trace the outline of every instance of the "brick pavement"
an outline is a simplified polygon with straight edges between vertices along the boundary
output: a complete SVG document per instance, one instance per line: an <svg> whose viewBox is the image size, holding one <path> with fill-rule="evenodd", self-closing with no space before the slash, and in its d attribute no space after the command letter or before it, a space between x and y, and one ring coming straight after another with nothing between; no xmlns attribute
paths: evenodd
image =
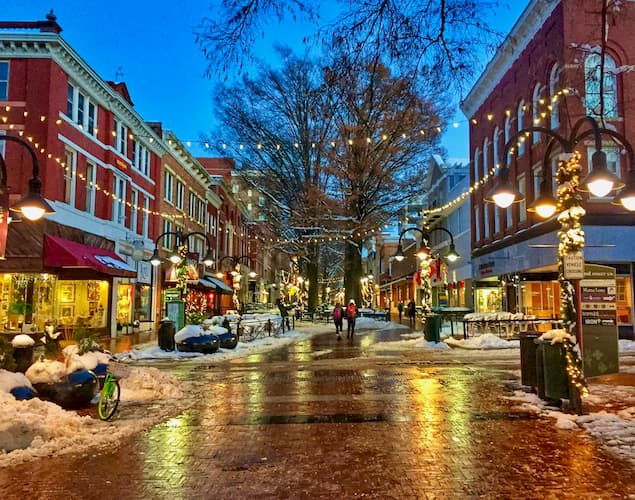
<svg viewBox="0 0 635 500"><path fill-rule="evenodd" d="M508 372L477 364L450 364L420 356L413 358L359 357L358 343L339 345L332 337L324 341L302 343L283 353L255 357L250 361L216 363L190 370L188 377L197 396L189 410L135 438L110 453L46 459L3 470L0 476L0 499L123 499L292 498L447 498L592 499L635 498L635 472L629 464L608 455L585 432L557 430L551 419L541 419L518 411L501 398L513 385ZM326 344L335 350L323 359L311 359L310 352L324 349Z"/></svg>

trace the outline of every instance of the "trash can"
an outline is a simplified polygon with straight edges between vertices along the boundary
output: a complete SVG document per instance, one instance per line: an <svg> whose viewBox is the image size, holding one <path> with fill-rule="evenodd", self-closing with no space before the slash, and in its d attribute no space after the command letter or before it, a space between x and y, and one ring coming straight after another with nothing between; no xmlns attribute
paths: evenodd
<svg viewBox="0 0 635 500"><path fill-rule="evenodd" d="M440 315L436 314L429 314L425 316L426 320L425 319L424 336L425 340L430 342L432 341L436 343L440 342Z"/></svg>
<svg viewBox="0 0 635 500"><path fill-rule="evenodd" d="M542 357L542 368L544 391L544 395L539 393L539 395L542 399L551 400L569 399L569 382L566 367L566 359L563 345L559 343L552 345L549 340L542 341L536 340L538 345L537 356L537 362Z"/></svg>
<svg viewBox="0 0 635 500"><path fill-rule="evenodd" d="M167 351L175 351L175 341L174 337L176 333L176 326L175 322L167 318L160 321L160 325L158 335L158 345L162 350Z"/></svg>
<svg viewBox="0 0 635 500"><path fill-rule="evenodd" d="M519 333L520 343L520 353L521 381L522 385L532 387L537 389L537 371L536 352L538 347L535 341L540 335L540 333L533 331L528 331Z"/></svg>
<svg viewBox="0 0 635 500"><path fill-rule="evenodd" d="M13 352L13 356L15 360L16 364L16 371L18 372L25 373L32 364L33 363L34 347L32 346L15 346Z"/></svg>

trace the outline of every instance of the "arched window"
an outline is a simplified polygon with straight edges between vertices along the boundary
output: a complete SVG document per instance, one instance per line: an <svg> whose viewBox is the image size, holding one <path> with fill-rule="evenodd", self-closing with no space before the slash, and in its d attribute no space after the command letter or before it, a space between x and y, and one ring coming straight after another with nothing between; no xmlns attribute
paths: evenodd
<svg viewBox="0 0 635 500"><path fill-rule="evenodd" d="M474 181L475 183L479 181L480 179L480 174L479 170L480 164L480 149L477 147L474 152L473 161L473 173Z"/></svg>
<svg viewBox="0 0 635 500"><path fill-rule="evenodd" d="M493 134L493 165L495 166L499 164L500 162L499 152L500 148L500 137L501 133L499 128L497 127L496 127Z"/></svg>
<svg viewBox="0 0 635 500"><path fill-rule="evenodd" d="M550 122L551 129L556 129L560 126L559 113L559 97L557 94L559 91L560 69L558 64L554 64L550 73L549 88L550 103L551 107Z"/></svg>
<svg viewBox="0 0 635 500"><path fill-rule="evenodd" d="M489 138L485 137L483 144L483 176L488 175L489 171Z"/></svg>
<svg viewBox="0 0 635 500"><path fill-rule="evenodd" d="M602 96L600 88L601 68L601 56L598 54L590 54L585 61L585 91L586 95L585 104L588 115L599 117L602 109L602 103L604 108L603 118L615 118L618 116L617 103L617 78L615 73L616 65L615 61L610 55L606 54L605 57L603 83Z"/></svg>
<svg viewBox="0 0 635 500"><path fill-rule="evenodd" d="M517 113L517 134L524 128L524 118L525 104L524 100L521 100L518 106ZM519 137L518 144L518 156L522 156L525 150L524 137Z"/></svg>
<svg viewBox="0 0 635 500"><path fill-rule="evenodd" d="M538 82L534 89L532 100L532 126L541 126L540 113L540 100L541 86ZM533 132L532 144L537 144L540 139L540 132Z"/></svg>
<svg viewBox="0 0 635 500"><path fill-rule="evenodd" d="M506 146L511 137L512 133L512 118L511 113L508 112L508 114L505 120L504 129L504 143ZM509 166L510 163L510 154L508 151L506 161Z"/></svg>

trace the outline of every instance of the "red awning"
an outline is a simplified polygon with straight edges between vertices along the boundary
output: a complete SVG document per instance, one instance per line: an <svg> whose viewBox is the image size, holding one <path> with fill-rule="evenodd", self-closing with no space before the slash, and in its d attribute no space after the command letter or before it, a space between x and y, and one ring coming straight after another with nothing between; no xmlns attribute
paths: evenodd
<svg viewBox="0 0 635 500"><path fill-rule="evenodd" d="M63 238L50 235L44 235L44 253L43 262L45 267L72 268L78 268L91 269L100 273L120 277L136 277L136 270L124 261L115 253L109 250L90 246L68 240Z"/></svg>

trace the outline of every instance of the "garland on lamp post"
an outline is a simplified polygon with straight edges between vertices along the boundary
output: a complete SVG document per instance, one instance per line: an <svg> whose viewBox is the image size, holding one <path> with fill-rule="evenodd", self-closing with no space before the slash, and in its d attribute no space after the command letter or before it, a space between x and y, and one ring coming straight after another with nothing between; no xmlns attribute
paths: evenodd
<svg viewBox="0 0 635 500"><path fill-rule="evenodd" d="M577 296L575 284L564 277L564 262L567 255L573 253L581 251L584 247L585 237L581 222L582 217L586 214L581 204L581 199L577 191L581 173L580 152L575 152L570 154L563 154L559 161L556 176L558 185L557 198L558 221L561 227L558 233L559 242L558 249L558 266L561 300L560 314L563 322L563 328L569 336L563 339L563 345L565 350L566 368L570 383L574 386L582 398L588 394L588 386L583 373L582 362L579 350L572 340L578 337Z"/></svg>

